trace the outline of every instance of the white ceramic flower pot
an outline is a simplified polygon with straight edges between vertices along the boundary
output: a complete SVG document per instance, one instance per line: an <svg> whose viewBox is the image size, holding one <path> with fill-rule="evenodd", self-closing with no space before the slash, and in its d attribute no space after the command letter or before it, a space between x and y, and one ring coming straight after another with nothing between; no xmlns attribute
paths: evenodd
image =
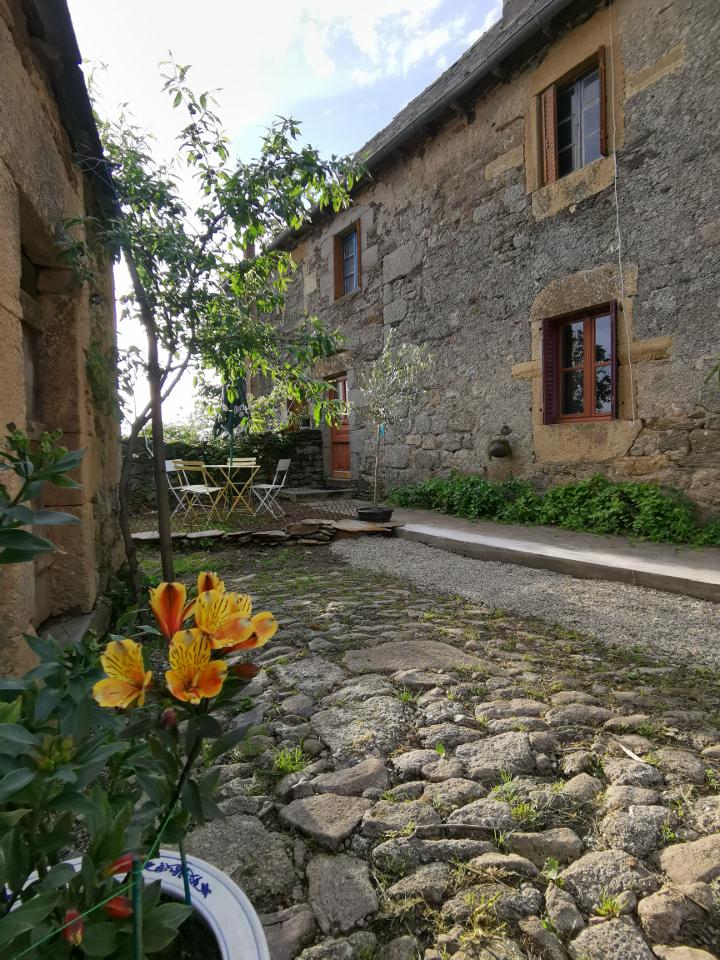
<svg viewBox="0 0 720 960"><path fill-rule="evenodd" d="M223 872L212 865L194 856L187 856L192 905L216 938L223 960L271 960L262 926L252 905L240 888ZM147 882L160 880L162 892L172 898L183 901L185 896L180 857L177 852L161 849L158 855L149 861L143 873Z"/></svg>
<svg viewBox="0 0 720 960"><path fill-rule="evenodd" d="M261 923L251 903L239 887L222 871L199 858L188 855L187 859L188 865L192 907L201 917L216 939L222 960L270 960L267 943ZM174 851L161 849L157 855L148 862L143 872L146 882L151 883L160 880L162 893L171 898L184 902L185 894L180 855ZM76 870L80 869L82 859L75 858L67 862Z"/></svg>

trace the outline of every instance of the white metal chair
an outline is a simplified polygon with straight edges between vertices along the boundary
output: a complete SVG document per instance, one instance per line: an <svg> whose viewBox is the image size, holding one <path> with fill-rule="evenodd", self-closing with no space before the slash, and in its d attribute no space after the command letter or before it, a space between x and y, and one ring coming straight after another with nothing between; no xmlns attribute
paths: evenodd
<svg viewBox="0 0 720 960"><path fill-rule="evenodd" d="M186 498L183 492L182 488L185 481L179 469L175 460L165 460L165 469L167 480L169 490L177 502L171 514L171 518L179 511L187 512Z"/></svg>
<svg viewBox="0 0 720 960"><path fill-rule="evenodd" d="M284 511L277 501L278 494L284 487L291 463L291 459L282 459L278 461L274 477L271 483L252 484L252 493L259 501L253 515L257 515L263 510L271 513L276 518L284 515Z"/></svg>
<svg viewBox="0 0 720 960"><path fill-rule="evenodd" d="M212 484L204 463L200 461L175 460L175 465L183 481L179 488L184 498L185 512L189 514L196 506L207 513L212 510L219 495L223 488ZM198 474L202 482L195 483L191 481L193 474ZM210 502L204 502L205 497Z"/></svg>

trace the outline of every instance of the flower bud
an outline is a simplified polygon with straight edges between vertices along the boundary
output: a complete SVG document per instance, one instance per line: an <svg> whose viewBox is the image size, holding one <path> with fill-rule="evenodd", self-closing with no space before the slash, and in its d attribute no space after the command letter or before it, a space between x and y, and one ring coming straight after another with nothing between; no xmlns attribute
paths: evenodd
<svg viewBox="0 0 720 960"><path fill-rule="evenodd" d="M80 912L76 909L72 908L67 910L63 918L63 923L62 936L67 943L72 946L79 946L83 941L84 924Z"/></svg>
<svg viewBox="0 0 720 960"><path fill-rule="evenodd" d="M133 914L132 902L128 897L119 895L113 898L104 904L104 910L108 917L115 919L126 919Z"/></svg>
<svg viewBox="0 0 720 960"><path fill-rule="evenodd" d="M254 663L247 662L236 664L231 667L231 671L232 675L238 678L246 680L252 680L259 672L260 668Z"/></svg>
<svg viewBox="0 0 720 960"><path fill-rule="evenodd" d="M175 710L171 708L167 708L162 712L160 719L160 725L163 729L172 730L176 728L178 723L177 714Z"/></svg>
<svg viewBox="0 0 720 960"><path fill-rule="evenodd" d="M121 873L126 874L130 872L136 855L132 853L128 853L123 855L114 861L107 867L103 871L103 876L107 877L116 875Z"/></svg>

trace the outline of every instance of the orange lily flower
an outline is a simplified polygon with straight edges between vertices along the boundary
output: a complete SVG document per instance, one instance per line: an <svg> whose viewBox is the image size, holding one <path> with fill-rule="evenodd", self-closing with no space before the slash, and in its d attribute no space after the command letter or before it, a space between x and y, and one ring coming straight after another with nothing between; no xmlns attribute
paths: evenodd
<svg viewBox="0 0 720 960"><path fill-rule="evenodd" d="M175 633L181 630L184 622L188 619L192 612L195 601L186 602L187 592L184 584L177 582L163 582L156 588L151 588L149 592L150 598L150 606L164 636L169 640L173 637Z"/></svg>
<svg viewBox="0 0 720 960"><path fill-rule="evenodd" d="M221 690L227 671L227 664L220 660L211 660L212 647L210 639L199 629L191 629L175 633L170 645L168 655L171 668L165 675L168 687L173 696L182 701L198 704L203 698L215 697Z"/></svg>
<svg viewBox="0 0 720 960"><path fill-rule="evenodd" d="M123 709L130 707L137 701L138 706L144 706L146 691L151 684L152 673L145 670L141 645L130 639L110 641L101 657L101 662L107 677L97 682L93 688L93 697L100 706L111 708L118 707Z"/></svg>
<svg viewBox="0 0 720 960"><path fill-rule="evenodd" d="M278 628L278 623L271 612L265 611L257 614L252 617L249 622L251 631L250 635L243 640L224 650L224 653L230 653L238 650L258 648L265 645L275 634Z"/></svg>
<svg viewBox="0 0 720 960"><path fill-rule="evenodd" d="M250 617L252 606L250 596L213 589L199 594L195 604L194 613L196 627L208 637L214 649L221 649L247 640L253 633Z"/></svg>
<svg viewBox="0 0 720 960"><path fill-rule="evenodd" d="M197 592L198 596L203 593L215 589L222 593L226 592L224 582L220 579L216 573L208 571L204 571L199 574L197 582Z"/></svg>

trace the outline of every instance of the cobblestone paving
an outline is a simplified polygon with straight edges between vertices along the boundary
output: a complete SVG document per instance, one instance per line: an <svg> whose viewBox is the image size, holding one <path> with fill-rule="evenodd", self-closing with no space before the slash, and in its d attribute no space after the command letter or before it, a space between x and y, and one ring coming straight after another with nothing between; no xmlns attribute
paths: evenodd
<svg viewBox="0 0 720 960"><path fill-rule="evenodd" d="M638 650L601 646L596 640L520 618L454 596L431 594L401 579L346 567L325 548L212 555L210 562L231 588L250 592L259 608L274 609L282 627L258 661L264 668L249 689L265 718L222 765L220 796L226 819L195 830L190 849L224 869L243 887L263 917L273 960L412 960L470 960L707 960L720 954L720 685L716 671L651 660ZM183 556L183 572L209 566L207 555Z"/></svg>

